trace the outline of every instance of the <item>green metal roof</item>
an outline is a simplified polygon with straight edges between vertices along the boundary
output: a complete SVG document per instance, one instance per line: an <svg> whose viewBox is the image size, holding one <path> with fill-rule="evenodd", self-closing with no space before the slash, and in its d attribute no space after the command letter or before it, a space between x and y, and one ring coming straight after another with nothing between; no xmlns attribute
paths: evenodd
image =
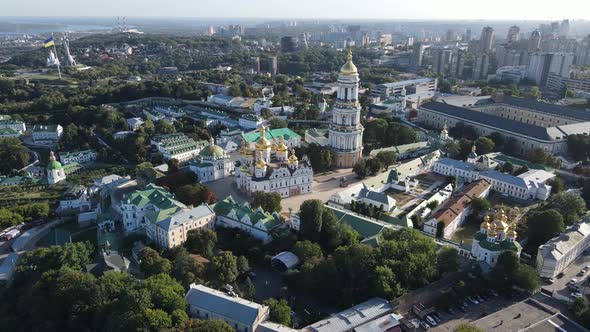
<svg viewBox="0 0 590 332"><path fill-rule="evenodd" d="M240 223L244 216L248 216L252 224L248 226L254 227L260 220L263 224L268 232L273 228L281 224L280 220L272 214L259 209L252 211L248 203L245 203L241 205L236 202L230 195L228 197L214 205L213 209L216 215L228 217L228 216L233 209L240 221Z"/></svg>
<svg viewBox="0 0 590 332"><path fill-rule="evenodd" d="M361 217L326 206L333 211L338 221L348 225L360 234L363 239L375 236L381 233L384 227L384 226Z"/></svg>
<svg viewBox="0 0 590 332"><path fill-rule="evenodd" d="M148 184L145 190L139 190L134 192L127 196L125 200L125 204L131 204L137 206L144 206L150 204L156 206L159 210L163 210L173 208L179 209L180 208L185 208L186 206L180 202L174 199L175 198L171 194L161 187L157 186L153 184Z"/></svg>
<svg viewBox="0 0 590 332"><path fill-rule="evenodd" d="M278 140L282 135L286 141L287 140L301 138L301 136L297 134L288 128L280 128L276 129L272 129L265 132L265 136L268 140L272 140L273 138ZM252 132L243 134L243 137L247 142L252 143L257 142L260 137L260 131L256 131Z"/></svg>
<svg viewBox="0 0 590 332"><path fill-rule="evenodd" d="M47 164L47 169L50 170L58 170L63 169L63 167L61 163L56 160L52 160L54 161L49 162L48 166Z"/></svg>
<svg viewBox="0 0 590 332"><path fill-rule="evenodd" d="M205 157L209 157L222 158L224 154L224 150L220 147L216 145L209 145L202 149L202 151L198 154L201 156Z"/></svg>

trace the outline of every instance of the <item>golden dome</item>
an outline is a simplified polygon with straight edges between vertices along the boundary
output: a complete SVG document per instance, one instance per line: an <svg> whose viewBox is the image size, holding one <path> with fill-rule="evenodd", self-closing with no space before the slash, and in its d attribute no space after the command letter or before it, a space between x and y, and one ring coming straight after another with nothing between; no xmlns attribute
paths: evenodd
<svg viewBox="0 0 590 332"><path fill-rule="evenodd" d="M506 233L507 238L508 237L512 237L510 238L516 239L517 235L516 231L515 231L514 227L510 227Z"/></svg>
<svg viewBox="0 0 590 332"><path fill-rule="evenodd" d="M266 129L263 125L260 129L260 137L256 144L255 143L256 149L256 150L260 150L258 151L269 149L271 146L270 142L266 139L265 135Z"/></svg>
<svg viewBox="0 0 590 332"><path fill-rule="evenodd" d="M253 151L250 149L250 145L242 136L241 143L241 147L239 150L239 152L241 155L248 156L252 155Z"/></svg>
<svg viewBox="0 0 590 332"><path fill-rule="evenodd" d="M484 216L484 220L481 224L480 228L482 229L489 230L491 226L489 222L489 217L487 220Z"/></svg>
<svg viewBox="0 0 590 332"><path fill-rule="evenodd" d="M262 169L266 167L266 162L263 160L261 155L260 155L257 162L256 161L255 167L258 169Z"/></svg>
<svg viewBox="0 0 590 332"><path fill-rule="evenodd" d="M352 59L352 52L350 49L347 56L347 62L341 67L340 71L342 74L349 75L357 74L358 72L357 67L353 64Z"/></svg>
<svg viewBox="0 0 590 332"><path fill-rule="evenodd" d="M496 237L498 235L495 229L493 228L491 229L487 232L487 235L490 237Z"/></svg>
<svg viewBox="0 0 590 332"><path fill-rule="evenodd" d="M291 154L289 158L289 162L292 163L297 162L298 160L298 158L296 157L294 149L291 149Z"/></svg>
<svg viewBox="0 0 590 332"><path fill-rule="evenodd" d="M276 148L276 151L280 152L284 152L288 150L288 148L285 144L284 137L282 136L280 136L279 143Z"/></svg>

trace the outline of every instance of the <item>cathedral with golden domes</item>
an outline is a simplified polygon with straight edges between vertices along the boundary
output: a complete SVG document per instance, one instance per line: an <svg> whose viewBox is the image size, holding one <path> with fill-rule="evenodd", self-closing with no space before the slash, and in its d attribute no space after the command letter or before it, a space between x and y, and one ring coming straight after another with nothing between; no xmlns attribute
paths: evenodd
<svg viewBox="0 0 590 332"><path fill-rule="evenodd" d="M504 211L500 210L498 214L494 216L494 220L490 221L490 216L486 215L483 222L480 227L480 231L474 235L471 254L477 261L481 261L486 263L492 267L496 264L500 254L506 251L513 251L519 256L522 249L521 245L516 241L517 235L515 229L516 225L509 225L508 218Z"/></svg>
<svg viewBox="0 0 590 332"><path fill-rule="evenodd" d="M313 180L313 171L306 155L300 161L296 156L293 149L289 150L284 137L280 136L278 142L275 138L271 141L264 125L259 130L259 138L255 141L253 149L247 142L243 142L240 152L240 157L235 169L235 177L238 188L248 196L257 191L268 192L277 192L284 198L300 194L311 193Z"/></svg>

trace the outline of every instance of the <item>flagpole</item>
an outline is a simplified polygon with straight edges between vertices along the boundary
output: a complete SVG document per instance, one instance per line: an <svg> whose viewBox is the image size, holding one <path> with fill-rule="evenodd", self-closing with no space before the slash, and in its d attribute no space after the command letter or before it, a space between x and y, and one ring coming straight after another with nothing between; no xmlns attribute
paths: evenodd
<svg viewBox="0 0 590 332"><path fill-rule="evenodd" d="M55 39L53 45L57 62L57 67L59 79L63 78L62 77L61 74L60 65L60 61L58 55L57 49L55 43Z"/></svg>

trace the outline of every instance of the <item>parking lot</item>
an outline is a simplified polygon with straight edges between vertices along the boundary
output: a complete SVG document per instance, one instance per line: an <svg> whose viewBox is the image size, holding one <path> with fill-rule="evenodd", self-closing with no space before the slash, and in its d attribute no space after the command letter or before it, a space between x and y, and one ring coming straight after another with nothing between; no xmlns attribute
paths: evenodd
<svg viewBox="0 0 590 332"><path fill-rule="evenodd" d="M563 276L558 278L554 278L554 282L552 284L544 283L542 287L550 292L556 292L560 298L571 298L571 290L567 287L567 283L572 279L576 279L576 286L577 284L583 294L590 294L590 287L584 285L590 273L586 273L583 275L577 275L585 266L590 266L590 255L581 255L563 271Z"/></svg>
<svg viewBox="0 0 590 332"><path fill-rule="evenodd" d="M457 306L452 307L452 312L444 310L437 311L441 317L441 322L436 325L438 326L431 327L429 331L454 331L459 325L472 322L486 316L498 311L516 302L524 300L527 296L523 294L515 294L517 293L506 296L500 295L498 296L488 295L484 301L476 304L468 299L463 301L464 307L463 311Z"/></svg>

